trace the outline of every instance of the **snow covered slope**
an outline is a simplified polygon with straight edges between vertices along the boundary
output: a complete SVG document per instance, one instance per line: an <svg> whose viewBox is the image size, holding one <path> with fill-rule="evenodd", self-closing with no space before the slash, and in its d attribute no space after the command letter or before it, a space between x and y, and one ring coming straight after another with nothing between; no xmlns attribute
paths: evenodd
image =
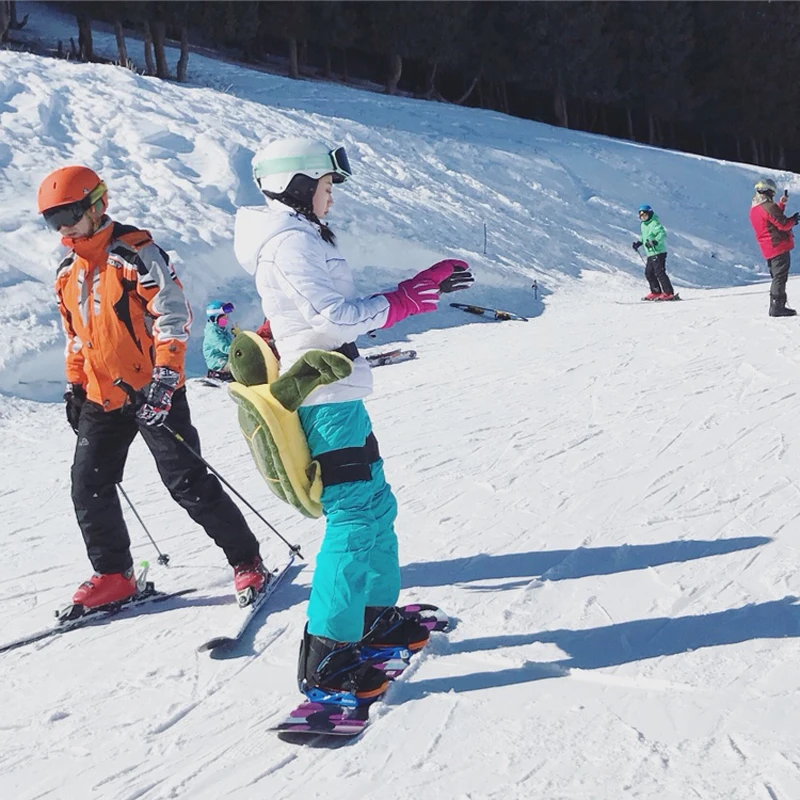
<svg viewBox="0 0 800 800"><path fill-rule="evenodd" d="M267 732L296 699L295 663L321 524L302 519L273 499L254 470L226 394L190 381L190 400L207 458L310 559L277 593L263 624L227 659L211 659L194 648L236 619L230 570L212 544L169 499L141 442L133 446L123 485L173 564L152 572L162 589L197 588L193 596L1 655L0 797L18 800L222 800L350 797L389 800L420 796L434 800L618 800L622 797L719 800L791 800L800 796L798 548L800 432L796 423L798 320L766 317L767 292L746 218L754 169L559 130L494 114L366 94L340 87L285 80L193 58L193 77L230 90L166 84L109 67L75 65L4 52L0 54L0 471L0 641L43 627L89 570L68 497L72 436L60 404L27 400L60 394L60 339L50 289L57 244L35 216L35 190L42 175L62 161L89 161L107 178L116 217L147 225L172 253L196 308L214 294L233 299L243 323L259 322L258 302L230 247L233 210L259 199L249 180L249 158L261 136L310 133L348 146L358 177L336 192L332 222L365 290L384 287L447 254L470 260L478 279L468 300L531 314L530 323L492 323L448 308L381 334L380 344L411 342L420 358L378 370L370 409L398 501L404 600L437 602L456 620L452 633L437 636L374 713L374 723L361 740L333 748L290 746ZM685 301L642 305L641 267L630 247L638 203L656 206L669 231L670 269ZM270 565L280 562L286 550L248 513ZM143 532L129 519L135 557L156 560ZM796 176L777 176L792 192ZM531 281L547 293L535 300Z"/></svg>
<svg viewBox="0 0 800 800"><path fill-rule="evenodd" d="M51 284L61 245L36 216L35 192L45 173L66 162L90 162L108 183L112 214L119 220L147 226L177 262L192 304L198 309L219 292L235 302L243 322L256 325L259 315L247 278L232 256L232 219L236 206L262 202L250 176L250 158L263 136L310 135L347 146L357 175L338 196L333 222L366 289L382 288L448 254L468 259L482 275L478 301L534 314L542 310L529 288L536 279L545 294L569 283L585 270L639 274L642 266L629 245L639 229L635 209L642 201L653 204L669 231L670 270L679 286L716 287L749 282L764 270L750 233L747 214L755 170L510 118L496 113L384 96L329 84L288 80L192 56L190 77L204 85L178 86L109 66L75 64L0 51L0 208L0 391L40 399L54 399L60 394L60 330L51 299ZM201 325L196 325L189 365L194 374L201 373ZM98 51L110 48L113 36L97 34ZM441 327L462 323L461 317L449 315L436 321ZM792 176L777 175L780 185L794 189Z"/></svg>

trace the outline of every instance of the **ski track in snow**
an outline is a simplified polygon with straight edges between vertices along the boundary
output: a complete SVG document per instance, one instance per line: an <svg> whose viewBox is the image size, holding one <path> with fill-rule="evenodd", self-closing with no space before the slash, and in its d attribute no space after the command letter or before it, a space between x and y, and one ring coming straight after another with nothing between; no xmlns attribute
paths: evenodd
<svg viewBox="0 0 800 800"><path fill-rule="evenodd" d="M420 794L431 800L617 800L621 799L786 800L800 796L798 543L800 430L795 424L798 320L769 320L763 270L746 218L754 169L563 130L494 114L260 74L192 55L189 87L164 83L111 67L65 63L0 51L0 393L3 528L0 597L3 642L44 627L89 570L70 503L69 470L74 439L58 401L62 380L60 333L50 287L58 248L30 211L44 166L71 159L94 163L111 186L112 209L119 220L144 223L174 256L194 307L222 292L235 301L240 322L254 327L261 319L250 281L234 262L231 244L234 209L260 199L248 176L251 153L263 135L307 134L347 144L357 178L337 190L332 222L364 292L384 288L444 256L465 257L476 269L469 301L527 313L529 323L492 322L447 307L360 343L365 351L413 346L420 358L375 371L369 409L398 501L404 602L435 602L451 614L452 631L436 635L379 705L361 739L296 746L268 731L296 703L296 655L323 523L304 520L273 499L254 469L227 393L189 381L190 402L206 456L309 560L274 595L238 651L213 659L195 648L236 621L231 571L211 542L168 497L140 440L132 448L123 484L172 566L158 567L147 538L125 508L136 558L153 562L151 575L165 591L195 586L196 593L1 655L0 796L17 800L223 800L351 797L396 800ZM632 209L645 200L656 206L669 231L669 268L684 301L645 305L641 264L629 248L638 228ZM246 510L270 566L281 564L286 549ZM201 325L195 324L189 366L198 374ZM795 200L796 175L775 174ZM97 34L99 53L114 37Z"/></svg>

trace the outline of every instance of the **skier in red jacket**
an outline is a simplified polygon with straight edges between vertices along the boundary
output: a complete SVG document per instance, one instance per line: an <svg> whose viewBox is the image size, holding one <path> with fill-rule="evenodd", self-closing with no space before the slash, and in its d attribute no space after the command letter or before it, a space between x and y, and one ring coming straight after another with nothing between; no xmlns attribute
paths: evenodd
<svg viewBox="0 0 800 800"><path fill-rule="evenodd" d="M770 304L769 315L777 317L796 315L796 310L787 307L786 284L790 267L790 252L794 246L793 228L800 218L800 212L787 218L784 213L788 196L786 189L778 202L774 200L777 189L776 183L772 179L762 178L755 185L755 194L751 203L750 218L759 245L766 260L772 279L770 290Z"/></svg>

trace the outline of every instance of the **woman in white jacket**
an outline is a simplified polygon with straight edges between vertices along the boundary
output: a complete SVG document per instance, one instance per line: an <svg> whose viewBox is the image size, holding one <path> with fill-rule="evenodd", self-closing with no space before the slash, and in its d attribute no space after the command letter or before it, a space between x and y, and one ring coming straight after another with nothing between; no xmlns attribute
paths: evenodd
<svg viewBox="0 0 800 800"><path fill-rule="evenodd" d="M361 647L417 650L427 643L428 630L395 608L400 586L397 538L393 526L398 505L384 477L383 464L363 400L372 390L371 370L354 343L358 335L390 326L410 315L436 311L440 292L468 287L472 280L465 261L445 260L401 283L395 291L364 297L357 296L350 268L336 246L334 234L323 221L333 203L332 186L352 176L344 148L331 149L321 141L293 138L274 141L261 148L253 160L255 181L267 199L267 207L240 208L236 219L235 248L238 261L253 275L283 363L289 365L309 349L339 350L355 362L350 377L313 391L298 411L312 456L321 463L324 489L321 499L327 526L317 559L298 669L299 688L313 701L366 700L380 695L387 687L386 675L362 657Z"/></svg>

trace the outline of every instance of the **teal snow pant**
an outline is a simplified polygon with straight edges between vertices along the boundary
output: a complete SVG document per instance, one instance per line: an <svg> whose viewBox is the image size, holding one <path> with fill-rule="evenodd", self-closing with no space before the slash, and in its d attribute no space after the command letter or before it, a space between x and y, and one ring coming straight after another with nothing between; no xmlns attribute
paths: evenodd
<svg viewBox="0 0 800 800"><path fill-rule="evenodd" d="M396 604L400 588L398 545L394 527L397 511L396 500L384 476L383 461L379 459L371 465L371 479L324 487L321 502L326 521L326 530L317 558L308 608L308 633L342 642L353 642L362 639L365 606L391 606ZM339 449L363 446L372 429L371 421L361 400L303 407L299 409L300 421L306 435L312 457Z"/></svg>

